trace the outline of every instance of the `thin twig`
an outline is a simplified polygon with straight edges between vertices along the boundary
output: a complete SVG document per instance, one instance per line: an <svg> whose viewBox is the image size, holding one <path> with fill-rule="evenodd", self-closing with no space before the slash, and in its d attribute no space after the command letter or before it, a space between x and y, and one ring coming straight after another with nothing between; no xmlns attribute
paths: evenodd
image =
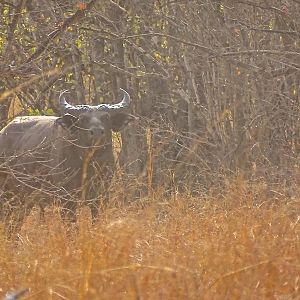
<svg viewBox="0 0 300 300"><path fill-rule="evenodd" d="M92 0L86 5L85 9L78 9L75 14L68 18L64 20L64 22L56 29L50 33L46 39L42 42L40 47L36 50L34 54L29 57L26 61L26 63L28 63L35 59L36 59L45 51L52 40L57 37L65 31L69 26L73 25L74 22L78 21L85 15L85 11L86 11L90 10L93 6L95 4L96 0Z"/></svg>

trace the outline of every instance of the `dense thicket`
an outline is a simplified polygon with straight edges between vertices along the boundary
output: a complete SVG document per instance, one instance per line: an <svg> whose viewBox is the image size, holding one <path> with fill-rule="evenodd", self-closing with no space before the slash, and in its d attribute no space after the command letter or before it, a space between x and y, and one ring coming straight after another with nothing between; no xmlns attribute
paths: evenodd
<svg viewBox="0 0 300 300"><path fill-rule="evenodd" d="M300 123L299 119L300 47L299 31L300 25L300 1L259 0L245 1L215 0L187 1L155 0L101 0L81 1L11 0L0 2L0 76L1 127L14 116L21 114L49 114L56 113L55 105L61 90L69 89L71 103L99 103L105 101L113 101L119 97L119 87L127 89L134 99L133 114L139 118L121 134L122 148L118 161L128 178L147 185L149 192L156 186L171 190L184 189L201 192L224 184L224 178L237 172L249 179L264 179L273 187L280 182L280 187L290 187L299 180Z"/></svg>

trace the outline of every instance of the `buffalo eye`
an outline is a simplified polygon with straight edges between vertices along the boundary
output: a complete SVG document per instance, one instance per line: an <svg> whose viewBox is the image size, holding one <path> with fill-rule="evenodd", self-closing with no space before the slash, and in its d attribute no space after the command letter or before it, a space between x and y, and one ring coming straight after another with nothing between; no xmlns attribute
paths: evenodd
<svg viewBox="0 0 300 300"><path fill-rule="evenodd" d="M108 121L110 117L111 116L107 113L106 113L100 118L104 121Z"/></svg>
<svg viewBox="0 0 300 300"><path fill-rule="evenodd" d="M83 114L82 113L79 117L80 120L84 122L87 122L89 118L85 115Z"/></svg>
<svg viewBox="0 0 300 300"><path fill-rule="evenodd" d="M63 116L58 118L55 122L57 124L67 129L67 128L71 128L78 120L77 117L76 117L68 113Z"/></svg>

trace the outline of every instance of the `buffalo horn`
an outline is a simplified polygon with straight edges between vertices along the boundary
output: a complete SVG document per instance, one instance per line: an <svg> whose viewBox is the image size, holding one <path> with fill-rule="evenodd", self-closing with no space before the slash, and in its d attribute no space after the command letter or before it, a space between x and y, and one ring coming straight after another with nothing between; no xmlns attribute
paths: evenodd
<svg viewBox="0 0 300 300"><path fill-rule="evenodd" d="M120 89L124 95L122 100L118 103L114 104L110 104L88 105L84 104L76 105L72 105L67 102L64 96L64 94L68 91L66 90L64 91L60 94L59 99L59 104L64 113L69 113L73 115L79 115L84 112L89 111L104 111L113 113L114 112L120 112L129 107L131 102L131 98L128 92L121 88Z"/></svg>

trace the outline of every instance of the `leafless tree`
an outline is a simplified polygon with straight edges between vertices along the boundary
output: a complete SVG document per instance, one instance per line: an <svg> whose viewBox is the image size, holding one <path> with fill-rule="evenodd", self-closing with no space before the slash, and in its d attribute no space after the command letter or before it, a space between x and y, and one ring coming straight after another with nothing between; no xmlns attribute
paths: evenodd
<svg viewBox="0 0 300 300"><path fill-rule="evenodd" d="M147 187L147 191L160 187L168 191L187 190L200 193L223 186L225 178L239 173L249 180L265 179L272 188L288 188L299 183L299 139L300 132L299 111L300 53L299 49L300 1L262 1L203 0L199 1L139 0L99 0L83 1L74 5L73 1L10 0L1 2L0 35L0 78L1 125L17 114L46 114L57 113L55 103L59 90L70 89L74 103L82 102L98 104L116 94L119 87L127 88L134 98L133 114L138 117L137 121L120 135L115 136L116 143L122 143L121 151L117 150L119 166L138 185Z"/></svg>

